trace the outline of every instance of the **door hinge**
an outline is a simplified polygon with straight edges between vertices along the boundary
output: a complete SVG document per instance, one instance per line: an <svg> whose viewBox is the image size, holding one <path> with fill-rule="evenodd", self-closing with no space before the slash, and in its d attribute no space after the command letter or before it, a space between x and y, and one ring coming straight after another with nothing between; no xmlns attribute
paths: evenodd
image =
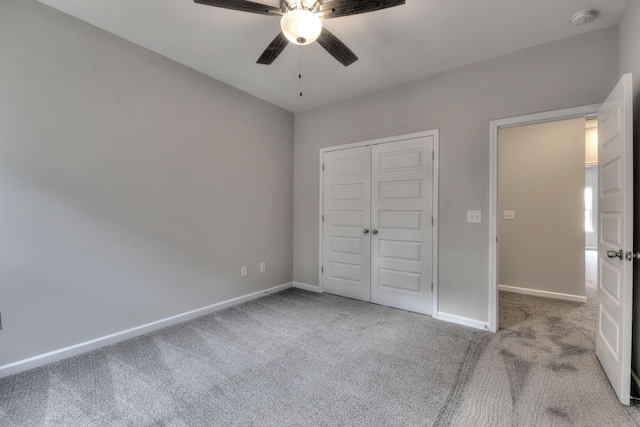
<svg viewBox="0 0 640 427"><path fill-rule="evenodd" d="M322 222L326 221L325 220L325 217L323 213L322 218Z"/></svg>
<svg viewBox="0 0 640 427"><path fill-rule="evenodd" d="M324 272L324 268L322 265L321 270L322 275Z"/></svg>
<svg viewBox="0 0 640 427"><path fill-rule="evenodd" d="M434 286L433 282L432 284L431 282L431 292L433 292Z"/></svg>
<svg viewBox="0 0 640 427"><path fill-rule="evenodd" d="M432 160L436 159L435 158L435 153L436 152L432 151Z"/></svg>
<svg viewBox="0 0 640 427"><path fill-rule="evenodd" d="M434 224L434 217L432 217L431 225L433 226Z"/></svg>
<svg viewBox="0 0 640 427"><path fill-rule="evenodd" d="M325 165L323 163L322 165L322 171L326 170L325 169Z"/></svg>

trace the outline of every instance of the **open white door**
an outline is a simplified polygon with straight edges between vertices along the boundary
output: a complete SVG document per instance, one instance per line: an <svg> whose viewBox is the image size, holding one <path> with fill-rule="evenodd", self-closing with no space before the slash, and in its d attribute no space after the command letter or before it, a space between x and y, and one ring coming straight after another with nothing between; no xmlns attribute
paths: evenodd
<svg viewBox="0 0 640 427"><path fill-rule="evenodd" d="M631 365L631 345L633 273L633 197L632 82L631 74L625 74L598 111L599 147L599 183L598 276L596 353L621 403L630 405Z"/></svg>

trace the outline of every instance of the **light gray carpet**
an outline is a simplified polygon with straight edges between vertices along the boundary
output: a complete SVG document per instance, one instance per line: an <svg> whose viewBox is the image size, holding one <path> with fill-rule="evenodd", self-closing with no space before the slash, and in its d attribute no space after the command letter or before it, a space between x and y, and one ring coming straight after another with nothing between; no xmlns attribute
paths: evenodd
<svg viewBox="0 0 640 427"><path fill-rule="evenodd" d="M640 410L637 406L625 407L619 403L595 355L597 264L597 251L585 251L587 304L540 298L504 292L500 292L500 332L491 338L480 358L461 398L459 407L448 419L451 425L463 425L471 419L475 420L474 425L487 426L629 426L640 425Z"/></svg>
<svg viewBox="0 0 640 427"><path fill-rule="evenodd" d="M268 426L307 425L431 425L450 399L459 396L459 390L480 353L482 339L491 334L432 320L425 316L328 295L321 295L299 290L288 290L148 335L25 373L0 380L0 425L5 426L129 426L160 425L164 426L247 425Z"/></svg>
<svg viewBox="0 0 640 427"><path fill-rule="evenodd" d="M619 403L595 355L595 289L587 288L589 303L583 304L501 292L500 299L501 331L491 339L477 363L473 374L461 398L461 404L449 420L452 425L462 425L470 419L475 419L474 425L487 426L627 426L640 425L640 412L636 406L626 407Z"/></svg>
<svg viewBox="0 0 640 427"><path fill-rule="evenodd" d="M640 411L634 406L627 408L618 403L594 355L594 314L588 305L505 293L500 296L502 330L496 335L437 321L425 316L337 297L291 289L142 337L0 380L0 426L225 426L229 425L284 426L557 426L617 426L640 425Z"/></svg>

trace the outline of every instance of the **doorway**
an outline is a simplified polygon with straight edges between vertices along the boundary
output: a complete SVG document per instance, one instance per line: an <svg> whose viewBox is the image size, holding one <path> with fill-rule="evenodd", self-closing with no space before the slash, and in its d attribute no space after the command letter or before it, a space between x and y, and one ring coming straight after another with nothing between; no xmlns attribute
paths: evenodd
<svg viewBox="0 0 640 427"><path fill-rule="evenodd" d="M585 254L584 207L585 169L585 117L574 118L503 128L499 129L498 163L498 234L498 269L499 290L542 297L586 302L584 273Z"/></svg>
<svg viewBox="0 0 640 427"><path fill-rule="evenodd" d="M490 181L489 232L490 240L489 281L490 285L489 294L489 331L497 332L499 326L498 309L499 248L498 231L499 222L505 215L505 211L512 211L506 208L499 212L498 189L499 176L498 172L499 158L499 136L500 130L521 126L552 122L577 118L594 117L597 113L599 104L528 115L492 121L490 126L491 134ZM512 214L507 212L508 217ZM517 212L514 212L514 219Z"/></svg>
<svg viewBox="0 0 640 427"><path fill-rule="evenodd" d="M320 279L322 291L338 295L430 315L437 313L437 222L438 130L322 149L320 153L321 167Z"/></svg>
<svg viewBox="0 0 640 427"><path fill-rule="evenodd" d="M640 256L634 251L633 232L633 102L631 74L624 74L603 104L555 111L494 121L490 122L490 233L490 310L489 317L491 330L496 331L498 327L498 299L497 284L498 270L497 197L498 167L498 135L500 129L521 124L551 121L565 118L598 116L598 203L599 219L598 242L598 270L596 303L597 307L595 353L621 403L630 405L632 327L633 261Z"/></svg>

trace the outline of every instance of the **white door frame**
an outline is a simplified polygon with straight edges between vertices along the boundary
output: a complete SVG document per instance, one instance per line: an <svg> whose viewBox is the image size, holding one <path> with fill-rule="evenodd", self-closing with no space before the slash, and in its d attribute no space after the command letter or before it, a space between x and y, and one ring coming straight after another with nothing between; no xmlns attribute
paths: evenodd
<svg viewBox="0 0 640 427"><path fill-rule="evenodd" d="M324 208L323 203L324 197L323 174L323 160L325 152L341 150L352 148L360 147L420 138L432 136L434 153L433 164L433 191L432 195L433 199L433 239L432 243L433 255L432 263L433 303L433 313L432 318L436 319L438 311L438 288L439 284L438 279L438 237L439 209L438 204L439 196L439 129L425 131L357 142L326 147L319 150L319 261L318 268L319 279L318 281L321 294L323 291L323 275L322 271L323 261L323 224L322 217Z"/></svg>
<svg viewBox="0 0 640 427"><path fill-rule="evenodd" d="M498 312L498 195L498 134L500 128L505 128L567 119L590 116L595 116L601 104L588 105L544 112L495 120L490 121L490 188L489 221L489 299L488 303L489 311L489 331L497 332L499 323Z"/></svg>

